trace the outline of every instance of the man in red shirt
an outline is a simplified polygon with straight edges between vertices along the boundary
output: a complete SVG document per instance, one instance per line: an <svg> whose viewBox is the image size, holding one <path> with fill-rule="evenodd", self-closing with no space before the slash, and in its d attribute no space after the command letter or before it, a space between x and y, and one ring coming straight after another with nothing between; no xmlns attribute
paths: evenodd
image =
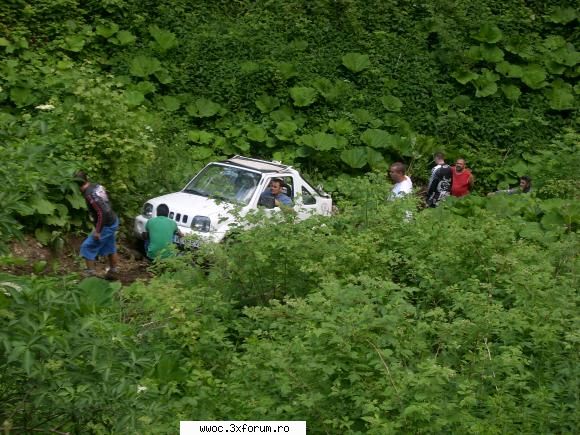
<svg viewBox="0 0 580 435"><path fill-rule="evenodd" d="M474 179L472 174L470 170L465 168L465 160L462 158L458 158L455 165L451 167L452 173L452 182L451 195L457 197L461 197L467 195L473 187Z"/></svg>

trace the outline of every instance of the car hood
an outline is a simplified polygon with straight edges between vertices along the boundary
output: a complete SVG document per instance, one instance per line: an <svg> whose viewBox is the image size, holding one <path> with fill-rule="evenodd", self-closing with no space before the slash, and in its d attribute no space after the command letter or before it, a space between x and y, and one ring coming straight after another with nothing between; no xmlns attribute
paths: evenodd
<svg viewBox="0 0 580 435"><path fill-rule="evenodd" d="M181 221L177 223L183 226L190 226L192 218L197 215L209 217L213 227L221 224L220 220L230 219L235 208L234 204L225 201L217 200L193 194L182 192L177 192L154 198L148 201L152 204L155 210L158 205L165 204L169 207L170 212L177 213L188 216L187 223Z"/></svg>

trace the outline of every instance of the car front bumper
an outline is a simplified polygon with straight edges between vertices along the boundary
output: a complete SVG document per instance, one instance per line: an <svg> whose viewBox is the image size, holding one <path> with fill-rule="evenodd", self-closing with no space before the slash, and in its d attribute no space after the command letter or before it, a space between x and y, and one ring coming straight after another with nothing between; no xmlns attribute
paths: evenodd
<svg viewBox="0 0 580 435"><path fill-rule="evenodd" d="M222 241L225 235L225 231L218 231L202 232L194 231L188 227L178 225L178 229L184 235L180 239L179 237L176 243L183 246L199 246L199 244L210 242L218 242ZM141 240L145 240L142 234L146 232L146 223L150 219L142 215L135 217L133 231L135 237Z"/></svg>

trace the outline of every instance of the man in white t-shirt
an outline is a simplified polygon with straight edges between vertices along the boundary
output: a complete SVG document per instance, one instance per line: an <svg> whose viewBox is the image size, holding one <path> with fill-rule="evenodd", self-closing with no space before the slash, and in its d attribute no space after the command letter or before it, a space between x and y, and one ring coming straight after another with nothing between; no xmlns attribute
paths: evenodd
<svg viewBox="0 0 580 435"><path fill-rule="evenodd" d="M395 183L392 189L388 199L393 200L400 197L403 197L408 194L412 193L413 184L410 178L404 174L406 169L404 163L396 162L390 166L389 174L391 178Z"/></svg>

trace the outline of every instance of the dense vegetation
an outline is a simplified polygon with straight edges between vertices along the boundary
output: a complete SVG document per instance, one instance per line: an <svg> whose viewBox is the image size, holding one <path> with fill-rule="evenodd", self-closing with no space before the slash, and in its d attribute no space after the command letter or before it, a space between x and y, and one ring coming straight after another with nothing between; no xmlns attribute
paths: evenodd
<svg viewBox="0 0 580 435"><path fill-rule="evenodd" d="M517 175L530 174L541 184L556 178L574 184L578 166L577 79L580 69L578 10L558 1L475 1L339 0L211 1L115 1L42 0L29 4L19 1L4 2L0 10L0 116L2 200L0 246L22 226L47 244L78 225L82 203L69 177L73 167L82 167L108 187L124 215L132 217L146 197L179 187L205 162L237 153L276 159L299 166L334 190L338 175L353 176L372 169L380 170L397 158L409 164L415 181L425 181L432 151L443 148L451 158L464 155L477 176L482 192L516 180Z"/></svg>
<svg viewBox="0 0 580 435"><path fill-rule="evenodd" d="M538 202L530 198L495 198L480 205L476 197L465 203L424 211L409 222L401 204L384 204L373 184L360 182L357 187L368 194L363 204L350 204L341 216L307 221L272 223L241 234L235 244L208 246L201 260L206 269L194 268L186 257L175 258L155 280L123 288L98 279L0 277L3 355L0 384L5 426L16 433L37 428L84 433L175 433L179 420L307 420L310 433L573 433L578 426L578 285L578 237L565 226L536 220Z"/></svg>
<svg viewBox="0 0 580 435"><path fill-rule="evenodd" d="M277 159L300 168L333 192L342 214L303 222L269 223L240 235L235 243L207 247L194 258L179 257L157 266L158 278L124 288L92 278L0 275L0 422L5 433L55 430L76 433L175 433L178 420L307 420L311 433L573 433L579 425L578 314L578 139L579 11L562 1L380 0L137 1L9 0L0 5L0 253L6 253L9 241L31 232L43 243L57 245L67 233L82 229L86 210L70 174L81 167L112 192L116 207L126 219L135 215L144 199L179 187L208 161L238 154ZM434 150L444 150L450 158L465 156L476 176L478 195L515 181L518 175L532 175L535 194L528 198L474 196L405 218L414 201L386 205L385 167L395 159L406 162L416 183L425 182Z"/></svg>

